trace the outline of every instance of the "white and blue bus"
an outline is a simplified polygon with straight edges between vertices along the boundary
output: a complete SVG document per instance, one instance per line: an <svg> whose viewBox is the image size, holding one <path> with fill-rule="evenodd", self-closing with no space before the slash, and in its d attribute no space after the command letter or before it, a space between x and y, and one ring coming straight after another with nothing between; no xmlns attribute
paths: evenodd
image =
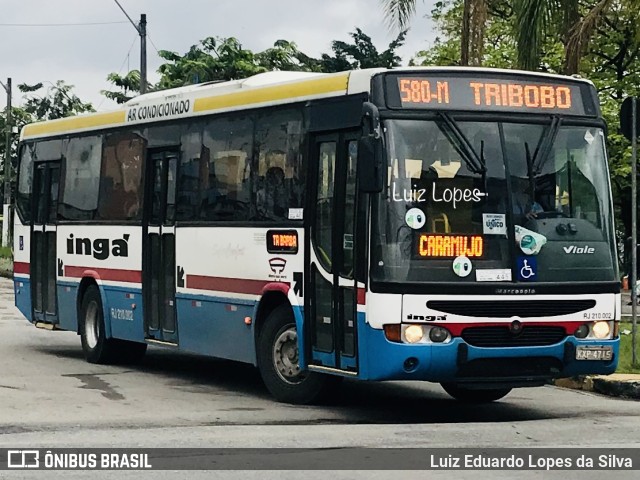
<svg viewBox="0 0 640 480"><path fill-rule="evenodd" d="M136 362L150 344L257 365L269 391L281 402L312 402L339 376L365 380L418 380L438 382L456 399L481 402L499 399L515 387L542 385L555 377L613 372L617 366L620 293L603 119L593 83L581 79L528 72L463 68L415 68L390 70L374 69L332 74L272 72L237 81L204 84L141 95L118 110L27 125L21 133L14 238L15 305L35 327L77 332L89 363Z"/></svg>

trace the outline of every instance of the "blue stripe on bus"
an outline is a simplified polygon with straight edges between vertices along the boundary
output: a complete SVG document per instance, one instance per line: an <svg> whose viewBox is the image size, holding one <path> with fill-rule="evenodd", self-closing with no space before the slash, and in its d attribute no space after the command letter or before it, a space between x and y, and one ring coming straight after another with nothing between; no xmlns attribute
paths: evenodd
<svg viewBox="0 0 640 480"><path fill-rule="evenodd" d="M31 314L32 316L31 305L31 286L30 277L14 277L14 283L15 305L28 321L32 321Z"/></svg>
<svg viewBox="0 0 640 480"><path fill-rule="evenodd" d="M246 325L244 321L245 317L253 318L257 301L253 300L234 299L226 297L215 297L204 295L179 294L175 297L178 316L178 334L180 349L188 352L212 356L249 363L256 364L256 358L253 325Z"/></svg>
<svg viewBox="0 0 640 480"><path fill-rule="evenodd" d="M451 343L435 345L413 345L391 342L386 339L383 330L373 329L366 325L359 325L360 365L360 373L359 378L369 380L424 380L436 382L454 381L457 373L457 358L458 346L465 342L457 336ZM577 345L613 346L614 359L618 357L619 340L591 341L578 341L572 335L558 344L547 346L507 348L481 348L467 345L468 351L467 360L491 358L555 357L564 364L562 376L570 376L582 374L608 374L615 372L615 362L583 361L564 361L565 343ZM405 371L404 362L411 357L418 360L417 366L410 373ZM367 352L371 352L371 356L362 355Z"/></svg>

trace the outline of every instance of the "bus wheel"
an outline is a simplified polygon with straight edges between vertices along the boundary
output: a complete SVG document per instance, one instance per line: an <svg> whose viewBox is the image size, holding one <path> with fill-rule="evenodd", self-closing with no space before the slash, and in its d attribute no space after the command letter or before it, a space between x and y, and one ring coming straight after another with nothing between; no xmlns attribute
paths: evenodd
<svg viewBox="0 0 640 480"><path fill-rule="evenodd" d="M101 364L106 363L113 363L116 357L116 353L117 343L115 339L106 339L102 305L99 289L96 285L91 285L86 290L82 302L79 326L83 351L88 362Z"/></svg>
<svg viewBox="0 0 640 480"><path fill-rule="evenodd" d="M297 335L293 313L288 305L280 305L267 318L258 339L257 359L260 372L263 380L267 388L278 401L296 404L306 404L314 402L324 393L330 382L330 377L313 372L303 371L299 368L299 354L297 340Z"/></svg>
<svg viewBox="0 0 640 480"><path fill-rule="evenodd" d="M467 403L487 403L495 401L504 397L511 391L511 388L483 389L469 389L453 383L442 383L441 386L449 395L459 401Z"/></svg>

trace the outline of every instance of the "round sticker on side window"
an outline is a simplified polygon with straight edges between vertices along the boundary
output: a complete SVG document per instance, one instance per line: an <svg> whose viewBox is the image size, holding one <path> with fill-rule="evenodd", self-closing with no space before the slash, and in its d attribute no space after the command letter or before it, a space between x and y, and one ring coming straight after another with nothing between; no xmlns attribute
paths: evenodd
<svg viewBox="0 0 640 480"><path fill-rule="evenodd" d="M469 258L465 256L459 256L454 259L453 264L453 270L455 274L461 277L466 277L471 273L472 269L472 264Z"/></svg>
<svg viewBox="0 0 640 480"><path fill-rule="evenodd" d="M423 227L426 221L426 216L422 210L418 208L412 208L406 212L405 217L406 224L413 229L419 229Z"/></svg>

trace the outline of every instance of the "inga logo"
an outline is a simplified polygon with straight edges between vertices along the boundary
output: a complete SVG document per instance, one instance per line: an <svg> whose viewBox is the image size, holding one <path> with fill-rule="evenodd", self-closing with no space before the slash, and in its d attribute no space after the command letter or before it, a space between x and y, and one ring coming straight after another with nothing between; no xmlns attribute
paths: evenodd
<svg viewBox="0 0 640 480"><path fill-rule="evenodd" d="M66 241L67 250L67 254L76 255L90 255L99 260L105 260L111 255L115 257L128 257L128 246L129 234L124 234L122 238L112 240L105 238L101 238L92 240L88 238L74 238L74 234L70 234Z"/></svg>
<svg viewBox="0 0 640 480"><path fill-rule="evenodd" d="M424 321L428 322L439 321L446 321L447 319L447 315L424 315L408 314L407 316L407 320L410 321Z"/></svg>

